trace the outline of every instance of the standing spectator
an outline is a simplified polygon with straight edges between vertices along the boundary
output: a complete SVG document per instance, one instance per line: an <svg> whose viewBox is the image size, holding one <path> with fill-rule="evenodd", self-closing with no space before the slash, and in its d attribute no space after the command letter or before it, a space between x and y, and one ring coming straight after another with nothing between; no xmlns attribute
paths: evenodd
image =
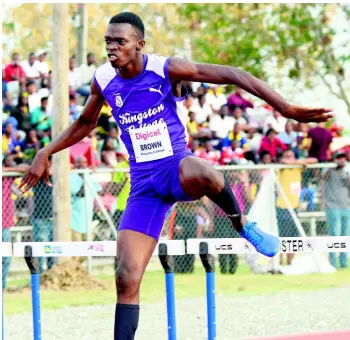
<svg viewBox="0 0 350 340"><path fill-rule="evenodd" d="M322 176L325 182L325 189L326 215L328 227L328 234L331 236L350 236L350 175L345 171L346 159L345 153L341 152L336 152L333 157L337 167L335 168L323 169ZM340 253L340 268L348 268L347 257L347 253ZM329 260L332 266L338 268L335 253L329 253Z"/></svg>
<svg viewBox="0 0 350 340"><path fill-rule="evenodd" d="M11 112L11 116L15 118L18 123L18 127L17 125L18 130L24 131L27 134L30 129L30 118L28 100L28 93L26 92L22 92L18 100L18 104L13 108Z"/></svg>
<svg viewBox="0 0 350 340"><path fill-rule="evenodd" d="M26 60L22 61L20 64L26 75L27 81L34 81L36 84L38 88L40 84L40 74L38 70L38 66L35 54L31 52Z"/></svg>
<svg viewBox="0 0 350 340"><path fill-rule="evenodd" d="M269 152L273 160L274 161L275 161L277 157L279 152L287 149L287 146L279 140L276 136L276 131L272 129L270 129L266 132L266 136L262 138L261 145L259 151L260 155L262 151L266 151Z"/></svg>
<svg viewBox="0 0 350 340"><path fill-rule="evenodd" d="M96 59L94 54L92 53L88 53L87 56L87 63L80 66L79 69L81 75L81 79L82 85L77 91L77 93L78 93L85 98L85 103L90 93L90 84L92 79L93 79L96 69Z"/></svg>
<svg viewBox="0 0 350 340"><path fill-rule="evenodd" d="M242 108L243 112L246 112L247 108L252 108L255 106L254 105L251 101L247 100L242 96L243 92L242 88L236 87L235 92L229 96L227 101L228 103L228 105L231 111L234 111L236 107Z"/></svg>
<svg viewBox="0 0 350 340"><path fill-rule="evenodd" d="M309 157L313 157L317 158L319 162L327 162L330 158L330 145L333 139L331 132L327 129L325 127L324 123L318 123L316 127L310 129L308 134L309 140Z"/></svg>
<svg viewBox="0 0 350 340"><path fill-rule="evenodd" d="M15 205L12 196L13 191L15 191L15 177L2 176L2 242L12 242L10 226L11 227L15 225ZM3 173L8 172L25 172L28 168L28 166L22 164L17 166L13 160L13 156L5 156L2 169ZM11 257L2 257L2 288L5 289L6 287L6 279L10 268L11 262Z"/></svg>
<svg viewBox="0 0 350 340"><path fill-rule="evenodd" d="M20 58L18 53L12 53L11 63L4 67L4 79L6 83L17 82L19 82L19 85L24 85L26 77L26 75L23 69L20 64L19 60Z"/></svg>
<svg viewBox="0 0 350 340"><path fill-rule="evenodd" d="M91 223L93 216L93 206L94 198L91 193L91 189L87 190L86 197L84 189L84 178L83 174L79 174L75 172L71 172L70 177L71 199L71 217L72 239L74 241L81 241L86 240L88 231L87 223ZM78 170L87 168L87 159L83 156L79 156L75 158L74 168ZM97 194L102 190L101 186L92 179L90 175L88 175L89 182L93 185L93 189Z"/></svg>
<svg viewBox="0 0 350 340"><path fill-rule="evenodd" d="M52 186L50 186L41 178L38 183L32 189L34 193L34 209L31 218L31 222L33 226L33 242L53 242L53 222L52 220L53 216L52 193ZM54 265L54 257L48 257L44 258L40 257L39 260L40 269L40 273L42 273L44 269L44 261L47 260L47 271ZM51 164L52 166L51 159L49 161L49 168L50 180L52 173Z"/></svg>
<svg viewBox="0 0 350 340"><path fill-rule="evenodd" d="M285 194L289 204L295 212L300 203L301 185L303 168L285 168L278 171L278 180L281 187ZM279 193L276 201L277 217L279 233L279 237L297 237L301 236L284 199L280 193ZM296 160L294 152L290 149L288 149L283 152L281 162L282 164L291 165L302 165L304 166L308 164L317 163L317 159L311 158ZM287 254L287 264L290 265L294 257L294 254ZM283 257L281 253L281 263L283 263Z"/></svg>
<svg viewBox="0 0 350 340"><path fill-rule="evenodd" d="M48 97L44 97L40 100L41 104L39 108L38 106L35 110L31 111L30 118L30 122L32 127L36 129L41 131L45 131L51 128L52 124L52 118L48 116L47 110L48 102Z"/></svg>
<svg viewBox="0 0 350 340"><path fill-rule="evenodd" d="M37 91L37 87L35 82L33 81L28 81L26 84L26 91L28 94L28 102L29 112L32 112L38 108L41 104L41 98Z"/></svg>
<svg viewBox="0 0 350 340"><path fill-rule="evenodd" d="M210 105L213 112L219 112L219 111L222 106L227 104L227 100L225 95L223 93L219 93L219 89L218 85L214 85L210 87L210 91L205 95L206 102Z"/></svg>
<svg viewBox="0 0 350 340"><path fill-rule="evenodd" d="M278 133L280 133L284 130L287 119L280 114L277 110L273 109L272 114L268 115L266 119L265 118L265 123L263 131L265 133L270 129L272 129Z"/></svg>

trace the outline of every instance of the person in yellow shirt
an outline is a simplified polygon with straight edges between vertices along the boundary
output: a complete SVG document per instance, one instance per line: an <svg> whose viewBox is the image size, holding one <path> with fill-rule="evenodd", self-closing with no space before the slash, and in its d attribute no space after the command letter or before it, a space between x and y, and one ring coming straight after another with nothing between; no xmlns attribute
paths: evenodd
<svg viewBox="0 0 350 340"><path fill-rule="evenodd" d="M284 192L291 207L294 211L298 208L300 201L301 185L303 168L289 168L287 167L278 171L278 180L283 191ZM288 208L287 205L280 192L279 191L276 203L278 227L280 237L299 237L300 234ZM293 150L288 149L283 152L281 162L282 164L291 165L301 165L305 166L308 164L317 163L317 159L313 158L296 159ZM287 264L290 265L295 254L287 254ZM281 265L283 262L283 258L281 253Z"/></svg>

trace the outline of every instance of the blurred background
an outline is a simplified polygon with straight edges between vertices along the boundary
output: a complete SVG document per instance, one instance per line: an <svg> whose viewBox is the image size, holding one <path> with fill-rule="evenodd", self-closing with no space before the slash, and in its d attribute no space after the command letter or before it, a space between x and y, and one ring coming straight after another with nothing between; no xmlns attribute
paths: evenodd
<svg viewBox="0 0 350 340"><path fill-rule="evenodd" d="M35 241L46 242L57 240L57 227L66 239L95 241L114 240L130 189L128 156L107 102L102 108L97 127L88 137L69 149L68 208L64 225L57 226L52 189L41 182L24 196L19 193L17 185L39 149L48 144L53 137L54 114L65 115L70 123L78 118L90 91L89 86L97 67L107 61L103 36L110 17L122 11L135 12L144 20L146 32L146 46L144 52L170 56L178 56L196 61L230 65L241 68L266 81L290 102L309 106L333 108L337 118L325 124L303 124L287 120L265 103L236 87L202 83L185 83L188 93L184 106L188 117L186 125L189 136L188 148L198 156L208 160L224 173L237 197L242 211L262 224L264 228L285 237L336 235L350 235L350 5L335 4L68 4L68 18L69 30L66 39L69 49L66 72L68 77L67 95L68 111L54 113L53 80L53 36L59 33L52 16L52 4L40 4L3 5L2 78L2 241L15 242ZM307 256L290 256L271 262L261 257L239 257L235 255L222 255L217 258L218 293L225 297L221 303L252 304L252 309L266 308L266 297L273 293L282 294L272 309L264 311L268 320L276 316L289 296L286 291L292 290L305 304L292 305L301 312L292 324L282 315L273 327L257 328L248 326L234 337L228 334L237 326L223 327L221 339L238 339L249 336L284 334L297 331L326 330L350 327L349 312L341 303L348 294L350 279L347 255L337 256L330 254L313 261ZM73 259L60 265L51 258L41 259L44 309L50 310L75 305L95 305L94 313L105 313L101 305L114 303L113 275L115 259L102 257L90 259ZM238 237L222 211L207 198L191 203L178 203L168 212L162 234L162 239L185 239L197 237ZM28 287L28 271L23 260L3 258L3 276L9 339L20 339L28 330L30 305ZM197 306L204 293L204 275L197 258L191 255L175 258L175 268L179 282L180 310L185 312L187 302ZM143 288L146 310L159 315L154 329L166 330L158 304L164 296L162 273L157 259L152 259L146 274ZM65 339L84 338L84 330L76 326L74 334L67 319L62 326L66 330ZM206 332L193 320L195 336L191 337L183 328L181 339L201 339ZM320 315L312 321L304 315L313 303L319 304ZM98 325L102 318L93 318L93 339L97 339L104 328ZM338 303L339 307L328 311L318 294ZM163 339L160 331L152 339ZM53 184L58 185L52 168Z"/></svg>

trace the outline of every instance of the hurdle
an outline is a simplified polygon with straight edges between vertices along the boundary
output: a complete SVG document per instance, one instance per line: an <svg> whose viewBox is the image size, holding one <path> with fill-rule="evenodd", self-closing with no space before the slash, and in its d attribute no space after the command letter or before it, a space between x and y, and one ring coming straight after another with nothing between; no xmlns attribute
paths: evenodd
<svg viewBox="0 0 350 340"><path fill-rule="evenodd" d="M30 271L31 275L32 303L33 329L34 340L41 340L41 334L40 292L40 278L38 257L60 257L83 256L115 257L117 253L116 241L104 241L100 242L19 242L13 244L13 257L24 257ZM185 242L182 240L169 240L159 242L151 256L158 256L165 272L166 296L167 294L168 340L176 340L175 296L174 277L174 270L172 258L175 255L185 255Z"/></svg>
<svg viewBox="0 0 350 340"><path fill-rule="evenodd" d="M216 340L216 321L215 298L215 266L214 255L219 254L244 254L257 253L254 247L247 241L243 239L233 238L211 238L206 239L187 239L187 254L196 254L200 256L204 268L206 272L206 286L207 308L207 318L208 340ZM335 252L333 253L350 252L350 236L338 237L332 236L330 237L307 237L285 238L280 238L280 247L279 252L276 256L281 253L311 253L315 252L324 253ZM279 339L278 337L273 339Z"/></svg>

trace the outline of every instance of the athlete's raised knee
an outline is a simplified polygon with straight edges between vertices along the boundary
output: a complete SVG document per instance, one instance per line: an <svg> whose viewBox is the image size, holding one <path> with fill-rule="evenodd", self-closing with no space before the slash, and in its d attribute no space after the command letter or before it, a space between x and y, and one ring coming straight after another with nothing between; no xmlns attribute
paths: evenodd
<svg viewBox="0 0 350 340"><path fill-rule="evenodd" d="M205 195L211 195L220 193L224 188L225 185L224 178L223 174L219 172L212 168L205 168L200 174L198 178L199 183Z"/></svg>

